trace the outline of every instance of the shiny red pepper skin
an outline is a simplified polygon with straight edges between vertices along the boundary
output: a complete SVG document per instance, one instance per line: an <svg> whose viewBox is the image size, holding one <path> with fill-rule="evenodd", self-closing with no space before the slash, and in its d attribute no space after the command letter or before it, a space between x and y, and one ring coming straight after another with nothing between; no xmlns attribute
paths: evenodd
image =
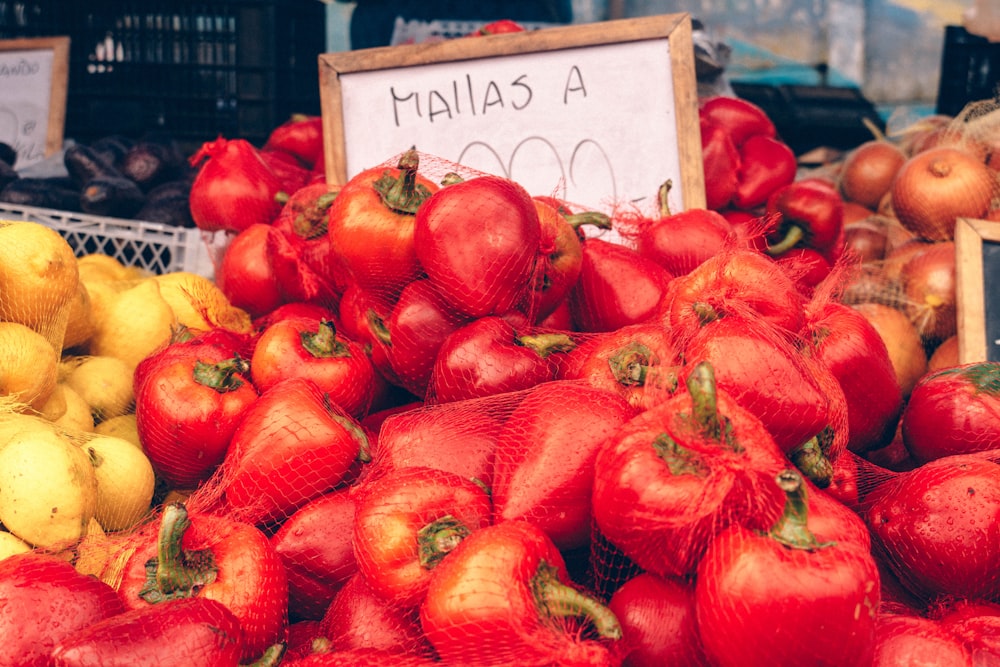
<svg viewBox="0 0 1000 667"><path fill-rule="evenodd" d="M221 516L202 513L189 514L184 504L172 503L163 508L160 524L145 526L147 532L137 535L136 549L124 564L118 594L127 609L140 609L172 599L198 597L215 600L223 604L239 619L243 630L242 659L256 659L269 647L283 639L287 630L287 578L283 564L264 534L252 525Z"/></svg>
<svg viewBox="0 0 1000 667"><path fill-rule="evenodd" d="M241 655L242 632L239 620L225 605L212 599L195 597L168 601L161 604L132 610L116 615L72 633L57 644L52 654L51 667L86 667L99 664L103 667L158 667L175 663L178 655L182 655L188 667L237 667Z"/></svg>
<svg viewBox="0 0 1000 667"><path fill-rule="evenodd" d="M448 664L473 666L507 664L611 665L611 648L600 641L579 638L584 626L577 630L573 619L579 618L591 622L598 636L612 641L621 637L621 626L608 609L570 584L563 557L552 541L535 524L513 519L486 527L470 534L436 567L420 611L420 621L425 634L441 658Z"/></svg>
<svg viewBox="0 0 1000 667"><path fill-rule="evenodd" d="M776 128L763 109L748 101L732 97L718 96L702 101L699 111L706 190L706 201L708 209L719 210L732 206L741 209L751 209L764 204L771 192L794 181L797 168L797 161L791 149L776 136Z"/></svg>
<svg viewBox="0 0 1000 667"><path fill-rule="evenodd" d="M844 203L842 196L829 181L818 178L808 178L799 180L775 191L768 198L767 207L768 213L779 213L781 217L776 230L770 237L767 252L773 256L780 256L789 249L796 247L807 247L818 251L832 264L838 259L843 249Z"/></svg>
<svg viewBox="0 0 1000 667"><path fill-rule="evenodd" d="M0 561L0 635L3 639L3 650L0 654L0 664L11 667L47 667L50 650L62 639L80 629L122 612L124 608L111 586L94 577L78 573L70 563L55 556L33 551L9 556Z"/></svg>

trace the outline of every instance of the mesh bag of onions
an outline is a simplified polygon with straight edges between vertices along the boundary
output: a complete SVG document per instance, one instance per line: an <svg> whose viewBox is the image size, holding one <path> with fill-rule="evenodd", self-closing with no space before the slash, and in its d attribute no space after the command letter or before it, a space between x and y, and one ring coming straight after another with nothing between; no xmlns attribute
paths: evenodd
<svg viewBox="0 0 1000 667"><path fill-rule="evenodd" d="M882 193L851 187L859 159L849 155L826 178L843 203L844 251L819 280L803 256L775 258L765 250L777 220L767 210L747 211L739 226L714 211L669 212L670 184L655 193L658 209L600 212L410 149L336 186L315 187L312 202L288 200L290 218L235 235L220 265L219 285L190 276L143 276L95 257L78 259L58 307L51 288L27 310L0 291L3 402L0 432L0 633L18 658L0 664L588 666L592 665L793 665L988 664L1000 659L1000 365L944 356L955 328L953 240L944 231L959 217L989 217L996 201L992 143L960 166L951 153L914 168L907 165L993 117L982 113L935 125L937 139L906 133L877 138L901 156ZM991 179L984 207L950 211L942 194L920 203L930 185L903 170L946 171L948 167ZM14 365L27 353L4 339L3 327L17 325L34 335L35 361ZM69 309L73 294L93 301L88 329L77 335ZM12 245L0 242L0 271L17 265L2 254ZM239 262L261 270L236 274Z"/></svg>

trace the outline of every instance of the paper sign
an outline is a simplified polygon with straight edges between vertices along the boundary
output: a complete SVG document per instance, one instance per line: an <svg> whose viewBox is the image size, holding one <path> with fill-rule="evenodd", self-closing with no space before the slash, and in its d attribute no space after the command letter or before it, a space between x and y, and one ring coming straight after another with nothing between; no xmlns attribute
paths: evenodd
<svg viewBox="0 0 1000 667"><path fill-rule="evenodd" d="M659 186L668 178L674 184L669 203L676 211L705 205L689 18L685 15L671 15L476 38L461 38L441 43L387 47L321 56L321 81L328 154L328 180L339 183L410 148L483 172L505 176L523 185L533 195L552 195L587 208L611 212L623 206L655 211Z"/></svg>
<svg viewBox="0 0 1000 667"><path fill-rule="evenodd" d="M20 169L40 161L61 147L65 105L68 38L33 40L12 40L0 42L0 106L0 141L13 147L17 153L16 167Z"/></svg>

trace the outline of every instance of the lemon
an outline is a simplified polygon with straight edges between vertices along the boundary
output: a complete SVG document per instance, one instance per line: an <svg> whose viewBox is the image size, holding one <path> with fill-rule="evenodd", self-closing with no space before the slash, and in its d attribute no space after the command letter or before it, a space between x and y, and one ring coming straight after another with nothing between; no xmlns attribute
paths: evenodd
<svg viewBox="0 0 1000 667"><path fill-rule="evenodd" d="M23 324L12 322L0 322L0 395L11 397L24 405L26 409L41 410L55 389L58 375L58 355L48 340L41 334Z"/></svg>
<svg viewBox="0 0 1000 667"><path fill-rule="evenodd" d="M97 502L94 516L103 529L109 531L118 531L132 528L149 513L154 491L155 475L151 464L145 453L129 441L119 437L98 435L87 440L82 446L93 464L97 481Z"/></svg>
<svg viewBox="0 0 1000 667"><path fill-rule="evenodd" d="M43 335L57 351L61 351L68 313L67 306L77 293L79 278L77 260L71 247L58 232L35 222L0 220L0 320L20 323Z"/></svg>
<svg viewBox="0 0 1000 667"><path fill-rule="evenodd" d="M10 438L0 449L0 521L6 529L32 546L58 551L76 543L86 532L97 506L97 477L87 453L67 439L49 429L25 430Z"/></svg>
<svg viewBox="0 0 1000 667"><path fill-rule="evenodd" d="M101 312L96 322L96 330L90 341L89 350L92 355L115 357L124 361L132 370L145 358L169 342L177 322L173 310L160 293L159 283L151 278L146 278L111 296L101 308Z"/></svg>
<svg viewBox="0 0 1000 667"><path fill-rule="evenodd" d="M114 356L93 355L89 356L65 358L62 363L66 371L65 383L69 388L77 393L90 408L96 423L130 412L134 401L133 380L133 370L126 361Z"/></svg>

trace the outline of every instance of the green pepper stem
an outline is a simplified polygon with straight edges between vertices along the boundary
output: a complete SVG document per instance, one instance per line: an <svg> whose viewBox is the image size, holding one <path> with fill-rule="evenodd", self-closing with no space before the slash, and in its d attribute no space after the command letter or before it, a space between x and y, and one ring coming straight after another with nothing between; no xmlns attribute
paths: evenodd
<svg viewBox="0 0 1000 667"><path fill-rule="evenodd" d="M403 214L413 215L424 201L431 195L430 191L423 185L417 183L417 172L419 164L419 155L415 148L410 148L401 156L397 165L398 175L394 177L388 168L373 185L374 189L378 192L384 205L391 210Z"/></svg>
<svg viewBox="0 0 1000 667"><path fill-rule="evenodd" d="M623 386L644 386L651 369L659 360L649 347L639 342L631 342L620 348L609 358L608 362L613 376L617 382Z"/></svg>
<svg viewBox="0 0 1000 667"><path fill-rule="evenodd" d="M356 458L360 463L368 463L372 461L370 441L363 428L353 420L335 412L331 411L330 416L336 423L346 430L349 434L356 442L358 446L358 454Z"/></svg>
<svg viewBox="0 0 1000 667"><path fill-rule="evenodd" d="M688 377L686 383L692 399L693 415L701 433L707 438L718 440L721 435L721 424L718 412L718 399L716 382L712 365L705 360L695 365Z"/></svg>
<svg viewBox="0 0 1000 667"><path fill-rule="evenodd" d="M786 252L796 246L805 237L805 230L801 225L793 224L788 226L785 236L781 240L774 244L768 244L766 251L770 256L778 256Z"/></svg>
<svg viewBox="0 0 1000 667"><path fill-rule="evenodd" d="M470 530L463 522L451 515L447 515L427 524L418 531L417 536L419 559L420 565L425 569L432 569L466 537L470 534Z"/></svg>
<svg viewBox="0 0 1000 667"><path fill-rule="evenodd" d="M157 556L146 563L146 581L139 593L140 597L152 604L167 600L191 597L203 586L215 580L217 572L212 551L206 550L185 552L182 548L182 541L185 533L191 525L186 508L182 503L172 503L165 506L162 513L157 542Z"/></svg>
<svg viewBox="0 0 1000 667"><path fill-rule="evenodd" d="M567 222L575 229L580 236L580 228L584 225L590 225L603 230L611 229L613 226L611 218L606 214L595 211L585 211L564 216Z"/></svg>
<svg viewBox="0 0 1000 667"><path fill-rule="evenodd" d="M283 643L277 643L267 648L261 656L255 661L251 663L247 663L244 667L275 667L281 663L286 650L286 645Z"/></svg>
<svg viewBox="0 0 1000 667"><path fill-rule="evenodd" d="M538 608L543 615L550 617L575 618L583 617L590 622L600 637L615 640L622 638L622 629L618 619L611 610L596 600L573 587L563 583L558 578L558 570L543 561L540 565L538 571L531 581L531 585Z"/></svg>
<svg viewBox="0 0 1000 667"><path fill-rule="evenodd" d="M789 458L801 472L820 488L827 488L832 482L834 473L832 464L823 451L818 436L812 438L789 453Z"/></svg>
<svg viewBox="0 0 1000 667"><path fill-rule="evenodd" d="M820 543L808 527L808 509L807 488L802 477L797 471L789 469L783 471L777 475L776 482L785 493L786 499L783 513L769 531L770 536L790 548L812 550L833 546L834 542Z"/></svg>
<svg viewBox="0 0 1000 667"><path fill-rule="evenodd" d="M672 180L668 179L658 188L658 201L660 216L664 218L671 216L671 212L668 201L668 197L669 193L672 188Z"/></svg>
<svg viewBox="0 0 1000 667"><path fill-rule="evenodd" d="M391 347L391 333L383 318L373 309L368 309L365 316L370 331L375 338L385 345Z"/></svg>
<svg viewBox="0 0 1000 667"><path fill-rule="evenodd" d="M555 352L567 352L572 350L576 347L576 343L569 335L562 333L546 333L542 334L528 334L517 337L517 343L522 346L530 349L537 353L540 358L546 358Z"/></svg>
<svg viewBox="0 0 1000 667"><path fill-rule="evenodd" d="M213 364L196 360L193 370L193 379L197 383L221 393L227 393L238 389L246 383L240 376L248 373L250 369L249 363L238 355L233 356L235 357Z"/></svg>
<svg viewBox="0 0 1000 667"><path fill-rule="evenodd" d="M334 322L324 319L320 321L316 332L304 331L300 332L300 340L303 347L313 358L338 358L351 356L348 345L338 340Z"/></svg>

